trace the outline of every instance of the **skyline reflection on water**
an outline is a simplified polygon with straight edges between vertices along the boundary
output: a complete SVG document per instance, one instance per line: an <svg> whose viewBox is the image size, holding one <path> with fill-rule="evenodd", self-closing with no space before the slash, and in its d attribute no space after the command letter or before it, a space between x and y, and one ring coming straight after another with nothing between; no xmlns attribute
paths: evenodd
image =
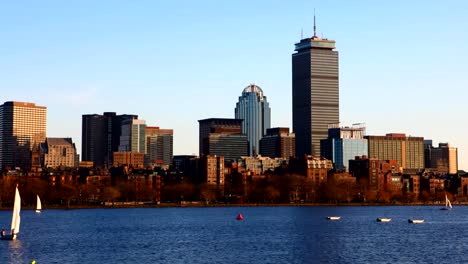
<svg viewBox="0 0 468 264"><path fill-rule="evenodd" d="M35 214L33 210L22 211L22 226L18 241L0 241L0 263L30 263L34 259L38 264L45 263L396 263L463 263L468 261L464 251L468 246L468 239L465 234L468 225L468 207L457 207L450 211L441 211L436 206L396 206L364 207L250 207L114 209L46 210L41 214ZM9 226L11 211L0 211L0 223L2 227ZM408 223L407 218L425 218L426 223L418 225ZM375 222L377 217L389 217L393 220L388 223ZM325 216L340 215L340 221L327 221ZM243 221L234 220L239 211L245 216Z"/></svg>

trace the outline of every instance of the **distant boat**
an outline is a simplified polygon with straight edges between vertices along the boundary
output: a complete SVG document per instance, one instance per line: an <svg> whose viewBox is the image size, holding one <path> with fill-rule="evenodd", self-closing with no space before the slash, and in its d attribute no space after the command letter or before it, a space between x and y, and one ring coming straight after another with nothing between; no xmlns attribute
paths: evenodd
<svg viewBox="0 0 468 264"><path fill-rule="evenodd" d="M236 216L236 220L243 220L244 218L242 214L240 213Z"/></svg>
<svg viewBox="0 0 468 264"><path fill-rule="evenodd" d="M340 220L341 217L339 216L329 216L325 219L330 220Z"/></svg>
<svg viewBox="0 0 468 264"><path fill-rule="evenodd" d="M42 208L41 203L41 201L38 195L37 196L37 202L36 209L36 213L41 213Z"/></svg>
<svg viewBox="0 0 468 264"><path fill-rule="evenodd" d="M451 210L452 208L452 206L450 201L447 196L447 194L445 194L445 201L446 199L445 203L445 207L444 207L439 210Z"/></svg>
<svg viewBox="0 0 468 264"><path fill-rule="evenodd" d="M11 226L11 230L10 234L6 234L4 229L2 232L0 238L2 240L15 240L20 230L20 218L21 202L21 198L18 190L18 186L16 186L14 205L12 216Z"/></svg>
<svg viewBox="0 0 468 264"><path fill-rule="evenodd" d="M411 223L417 224L424 223L424 219L408 219L408 222Z"/></svg>
<svg viewBox="0 0 468 264"><path fill-rule="evenodd" d="M389 222L393 219L389 218L377 218L376 221L379 222Z"/></svg>

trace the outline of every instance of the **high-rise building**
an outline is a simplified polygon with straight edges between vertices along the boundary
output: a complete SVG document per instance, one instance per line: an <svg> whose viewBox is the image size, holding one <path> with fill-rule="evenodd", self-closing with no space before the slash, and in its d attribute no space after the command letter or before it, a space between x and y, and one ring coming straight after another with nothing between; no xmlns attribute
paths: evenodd
<svg viewBox="0 0 468 264"><path fill-rule="evenodd" d="M262 89L258 86L254 84L250 84L243 90L242 94L239 98L239 100L236 104L235 113L235 118L244 120L242 124L242 132L247 135L249 142L249 153L251 157L259 154L259 142L266 133L266 129L270 128L271 119L270 108L266 96L264 96Z"/></svg>
<svg viewBox="0 0 468 264"><path fill-rule="evenodd" d="M70 168L74 168L78 167L78 156L76 151L76 147L71 138L46 138L46 142L41 145L41 154L42 166L46 168L56 168L61 166Z"/></svg>
<svg viewBox="0 0 468 264"><path fill-rule="evenodd" d="M335 50L335 41L317 37L315 26L315 16L314 19L314 34L311 38L306 38L295 44L295 49L296 53L292 54L292 93L293 131L296 136L296 156L311 155L319 156L320 152L320 140L327 138L329 124L334 124L339 123L339 65L338 51Z"/></svg>
<svg viewBox="0 0 468 264"><path fill-rule="evenodd" d="M41 106L37 106L33 103L21 102L17 102L9 101L0 106L0 168L9 168L19 167L27 170L31 168L32 160L32 151L38 152L40 144L44 142L46 137L46 107Z"/></svg>
<svg viewBox="0 0 468 264"><path fill-rule="evenodd" d="M112 165L113 153L114 152L118 151L120 140L122 123L126 120L138 119L138 115L118 115L114 112L105 112L103 115L93 114L82 115L82 151L81 153L83 161L92 161L96 167L100 167L104 166L107 167Z"/></svg>
<svg viewBox="0 0 468 264"><path fill-rule="evenodd" d="M239 119L217 118L213 118L209 119L199 120L199 144L200 158L208 155L215 156L223 156L225 161L235 161L242 156L248 156L248 140L246 135L242 133L242 124L243 120Z"/></svg>
<svg viewBox="0 0 468 264"><path fill-rule="evenodd" d="M435 169L437 172L447 174L456 174L458 171L458 157L457 148L451 146L447 143L439 143L438 147L432 147L432 141L425 141L425 154L426 168Z"/></svg>
<svg viewBox="0 0 468 264"><path fill-rule="evenodd" d="M122 126L120 139L119 152L136 152L146 154L146 124L144 120L134 119L129 119L131 120L126 120L122 122Z"/></svg>
<svg viewBox="0 0 468 264"><path fill-rule="evenodd" d="M146 138L148 161L150 165L164 165L168 166L172 164L173 154L173 129L160 129L159 127L147 126L146 129Z"/></svg>
<svg viewBox="0 0 468 264"><path fill-rule="evenodd" d="M368 156L368 144L367 139L364 139L365 130L365 126L361 124L356 124L351 127L340 127L337 125L330 125L328 132L328 139L321 139L321 156L333 161L334 168L338 170L349 170L349 160L354 160L356 156Z"/></svg>
<svg viewBox="0 0 468 264"><path fill-rule="evenodd" d="M369 158L375 158L379 160L396 160L397 162L403 169L417 171L424 169L424 141L423 137L408 137L404 134L396 133L391 133L384 136L364 136L368 141L368 150Z"/></svg>
<svg viewBox="0 0 468 264"><path fill-rule="evenodd" d="M266 135L260 140L260 154L267 157L274 158L289 158L295 156L295 134L289 132L289 128L285 127L280 127L276 128L271 128L267 129Z"/></svg>

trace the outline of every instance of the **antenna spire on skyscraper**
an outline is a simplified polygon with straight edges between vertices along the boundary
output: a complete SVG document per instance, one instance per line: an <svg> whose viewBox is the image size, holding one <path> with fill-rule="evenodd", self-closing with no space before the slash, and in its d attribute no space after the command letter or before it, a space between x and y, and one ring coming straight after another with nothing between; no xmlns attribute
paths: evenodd
<svg viewBox="0 0 468 264"><path fill-rule="evenodd" d="M313 38L314 36L314 38L317 37L316 32L316 22L315 11L315 7L314 9L314 28L313 26L314 32Z"/></svg>

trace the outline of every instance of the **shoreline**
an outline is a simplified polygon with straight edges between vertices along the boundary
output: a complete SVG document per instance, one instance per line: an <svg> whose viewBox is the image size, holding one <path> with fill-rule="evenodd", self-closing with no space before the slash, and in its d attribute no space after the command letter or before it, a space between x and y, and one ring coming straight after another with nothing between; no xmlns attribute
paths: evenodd
<svg viewBox="0 0 468 264"><path fill-rule="evenodd" d="M55 205L43 207L43 210L65 210L88 209L113 209L136 208L204 208L227 207L353 207L362 206L360 207L379 206L437 206L444 207L444 203L395 203L391 204L387 203L339 203L335 204L327 203L290 203L268 204L251 204L247 203L243 204L216 204L194 203L166 203L154 204L130 202L123 204L117 203L105 205L72 205L68 206L64 205ZM23 206L21 210L36 210L35 206ZM10 211L13 209L9 207L1 207L0 211ZM455 206L464 206L468 205L468 202L453 204Z"/></svg>

